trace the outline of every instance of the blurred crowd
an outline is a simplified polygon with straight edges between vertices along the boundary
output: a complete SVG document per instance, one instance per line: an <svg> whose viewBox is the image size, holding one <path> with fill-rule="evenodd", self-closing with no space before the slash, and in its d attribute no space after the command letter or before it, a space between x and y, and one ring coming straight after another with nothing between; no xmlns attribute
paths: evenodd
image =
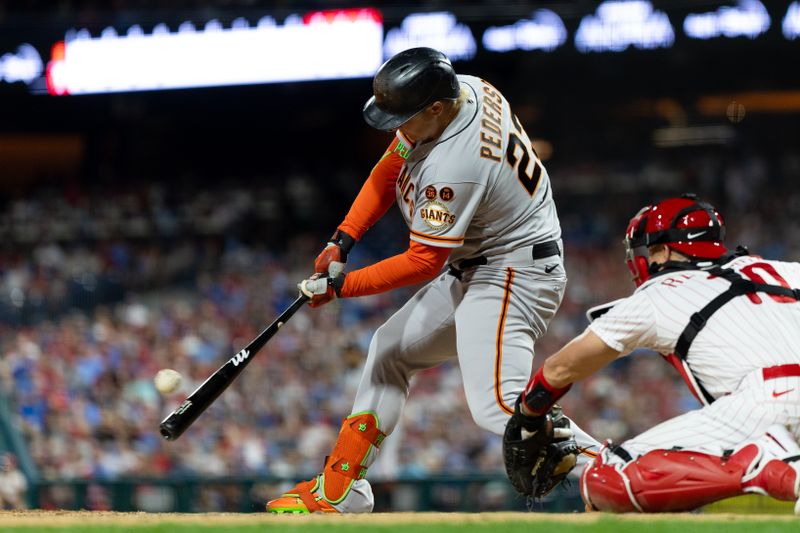
<svg viewBox="0 0 800 533"><path fill-rule="evenodd" d="M28 488L28 482L22 471L18 467L16 457L13 453L7 452L0 455L0 510L20 509L24 509L28 507L26 499L26 492Z"/></svg>
<svg viewBox="0 0 800 533"><path fill-rule="evenodd" d="M223 191L207 191L166 194L163 187L155 183L137 190L95 191L91 194L82 194L72 189L43 191L35 197L14 199L0 213L0 242L6 244L0 257L0 321L18 324L40 321L74 308L89 311L95 304L119 301L126 292L193 283L198 272L218 268L220 248L225 246L225 235L242 235L241 227L254 219L267 227L282 215L281 203L297 204L293 196L305 194L303 178L297 178L285 193L278 193L268 186L248 190L242 187L227 188Z"/></svg>
<svg viewBox="0 0 800 533"><path fill-rule="evenodd" d="M30 327L4 330L0 374L4 389L10 392L33 458L44 478L114 478L127 475L196 474L214 476L243 474L310 475L318 469L339 428L340 419L348 414L371 333L398 304L396 294L341 302L319 310L304 309L288 323L238 380L185 436L175 443L165 443L157 432L158 422L189 392L246 343L296 296L294 285L305 271L287 269L285 257L273 257L250 249L240 248L222 254L223 265L219 273L199 275L194 291L176 290L136 296L111 306L99 306L90 314L75 312ZM455 366L423 375L417 406L409 405L410 422L404 439L412 449L402 451L406 463L396 465L397 472L420 474L468 470L480 462L480 470L499 466L490 442L478 432L466 439L459 436L465 414L464 406L451 400L461 396ZM174 367L185 377L182 390L165 398L157 394L151 380L157 369ZM420 409L431 401L441 405L441 410ZM454 448L448 444L452 439L460 443Z"/></svg>
<svg viewBox="0 0 800 533"><path fill-rule="evenodd" d="M0 214L0 233L14 252L3 253L0 268L0 387L10 397L15 417L43 479L115 479L133 476L182 476L270 475L300 479L317 473L337 434L341 419L349 413L372 332L406 300L412 288L359 299L337 301L318 310L303 309L289 322L237 380L179 441L165 442L158 433L158 423L193 389L250 340L296 297L296 282L305 277L325 235L283 232L284 247L275 248L241 237L250 224L263 222L271 193L257 187L232 189L226 194L203 189L175 197L154 186L139 194L97 198L85 193L42 194L7 202ZM645 203L692 186L721 207L731 229L729 243L748 242L771 257L796 258L799 231L791 235L797 216L778 228L772 221L778 201L784 214L800 210L800 197L789 183L782 199L761 195L764 188L774 186L756 158L747 164L748 187L736 187L735 168L720 168L708 175L722 175L723 189L703 180L703 167L684 174L652 167L640 170L642 176L671 175L674 181L655 181L637 190L606 195L596 186L632 176L601 167L551 169L564 231L569 282L566 297L546 336L536 346L538 362L585 328L587 307L628 295L633 290L619 244L628 218ZM467 410L457 364L448 363L417 375L399 430L387 443L372 476L379 478L502 472L499 437L477 429ZM567 414L598 439L625 439L698 404L657 354L637 352L578 385L563 401ZM357 266L403 249L405 236L401 227L356 247L350 265ZM185 377L178 392L163 397L155 389L151 379L160 368L174 368ZM783 167L796 170L797 160L787 156ZM261 230L281 231L277 225L263 224ZM298 187L289 180L281 185L283 191ZM397 236L391 250L385 235Z"/></svg>

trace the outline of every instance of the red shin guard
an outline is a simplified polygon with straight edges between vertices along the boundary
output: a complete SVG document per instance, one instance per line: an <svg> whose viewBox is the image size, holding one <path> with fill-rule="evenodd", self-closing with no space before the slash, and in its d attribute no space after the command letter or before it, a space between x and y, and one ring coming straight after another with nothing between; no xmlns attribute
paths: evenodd
<svg viewBox="0 0 800 533"><path fill-rule="evenodd" d="M594 462L587 465L583 470L580 481L581 494L585 504L594 510L608 511L617 513L641 511L636 502L632 499L627 487L627 478L613 466L602 463L601 455L598 455Z"/></svg>
<svg viewBox="0 0 800 533"><path fill-rule="evenodd" d="M760 458L760 451L756 445L749 445L728 457L720 457L697 452L654 450L620 468L602 463L602 453L594 462L586 467L581 477L581 492L586 503L598 510L617 512L663 512L692 510L718 500L742 494L742 478L754 462Z"/></svg>

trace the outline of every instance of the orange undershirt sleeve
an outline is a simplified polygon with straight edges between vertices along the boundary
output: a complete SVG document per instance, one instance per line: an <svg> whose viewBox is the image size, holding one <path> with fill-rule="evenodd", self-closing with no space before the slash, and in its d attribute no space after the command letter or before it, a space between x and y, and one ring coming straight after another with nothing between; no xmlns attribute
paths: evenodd
<svg viewBox="0 0 800 533"><path fill-rule="evenodd" d="M370 227L382 217L396 199L395 192L396 182L404 161L402 154L407 148L395 137L379 161L372 170L353 203L343 222L338 228L358 241Z"/></svg>
<svg viewBox="0 0 800 533"><path fill-rule="evenodd" d="M396 288L429 280L441 271L453 248L433 247L410 240L409 249L402 253L361 269L348 273L340 293L340 297L358 297L383 292ZM352 205L343 222L338 228L358 241L371 226L381 218L395 201L396 183L408 148L396 137L371 172Z"/></svg>
<svg viewBox="0 0 800 533"><path fill-rule="evenodd" d="M350 272L346 276L340 293L340 297L356 297L380 293L396 288L430 280L440 272L453 249L433 246L422 244L415 241L410 241L409 249L404 252L369 266Z"/></svg>

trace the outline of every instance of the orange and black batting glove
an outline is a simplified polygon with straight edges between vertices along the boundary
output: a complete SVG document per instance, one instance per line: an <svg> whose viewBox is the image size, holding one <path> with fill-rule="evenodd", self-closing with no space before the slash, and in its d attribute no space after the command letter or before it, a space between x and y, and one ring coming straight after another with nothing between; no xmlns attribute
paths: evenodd
<svg viewBox="0 0 800 533"><path fill-rule="evenodd" d="M317 256L314 263L314 273L326 274L332 278L339 276L343 271L346 263L348 254L356 242L354 238L342 231L337 229L330 239L325 248Z"/></svg>
<svg viewBox="0 0 800 533"><path fill-rule="evenodd" d="M341 273L333 278L323 273L316 273L309 278L298 283L298 289L306 296L310 299L309 305L314 308L324 305L340 295L341 289L344 284L345 273Z"/></svg>

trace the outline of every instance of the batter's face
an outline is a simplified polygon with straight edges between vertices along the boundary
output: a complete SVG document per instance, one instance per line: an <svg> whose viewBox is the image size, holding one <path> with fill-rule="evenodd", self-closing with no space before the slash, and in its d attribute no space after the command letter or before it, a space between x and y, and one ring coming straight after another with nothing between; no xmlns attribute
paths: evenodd
<svg viewBox="0 0 800 533"><path fill-rule="evenodd" d="M444 106L440 100L432 104L400 126L399 129L404 136L416 143L425 143L438 137L444 131L446 124L442 125Z"/></svg>

